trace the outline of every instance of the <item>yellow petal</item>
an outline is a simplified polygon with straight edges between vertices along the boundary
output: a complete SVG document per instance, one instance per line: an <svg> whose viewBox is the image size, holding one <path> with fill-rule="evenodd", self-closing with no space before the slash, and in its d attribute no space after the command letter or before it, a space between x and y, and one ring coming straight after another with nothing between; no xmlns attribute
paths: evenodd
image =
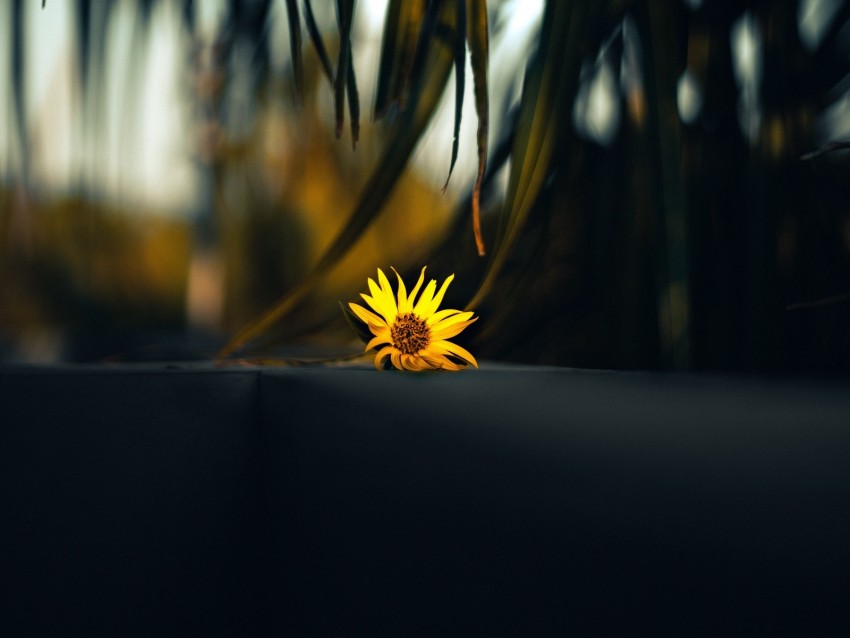
<svg viewBox="0 0 850 638"><path fill-rule="evenodd" d="M431 315L425 319L428 326L433 326L439 322L447 318L461 313L461 310L451 309L445 309L437 312Z"/></svg>
<svg viewBox="0 0 850 638"><path fill-rule="evenodd" d="M427 362L420 357L415 355L401 354L401 362L404 369L412 371L421 371L431 369Z"/></svg>
<svg viewBox="0 0 850 638"><path fill-rule="evenodd" d="M423 267L420 273L420 276L416 284L410 293L403 308L399 306L399 312L404 313L412 312L415 298L424 280L424 276L426 267Z"/></svg>
<svg viewBox="0 0 850 638"><path fill-rule="evenodd" d="M390 355L392 364L395 368L400 370L404 369L402 364L401 357L402 352L393 347Z"/></svg>
<svg viewBox="0 0 850 638"><path fill-rule="evenodd" d="M354 314L364 322L370 325L370 329L373 325L379 327L389 328L386 322L377 315L364 308L358 304L354 303L349 303L350 308Z"/></svg>
<svg viewBox="0 0 850 638"><path fill-rule="evenodd" d="M380 290L377 290L377 296L371 296L361 293L361 296L365 302L384 318L384 322L389 325L394 321L395 316L382 297Z"/></svg>
<svg viewBox="0 0 850 638"><path fill-rule="evenodd" d="M391 338L389 332L385 334L381 334L377 335L367 343L364 349L364 352L372 349L383 343L391 344Z"/></svg>
<svg viewBox="0 0 850 638"><path fill-rule="evenodd" d="M448 287L454 278L454 274L451 274L444 282L440 289L427 305L423 307L419 313L418 313L420 317L427 317L435 313L443 299L445 293Z"/></svg>
<svg viewBox="0 0 850 638"><path fill-rule="evenodd" d="M432 332L431 336L432 340L438 341L448 339L455 336L464 330L469 325L477 321L477 317L467 321L461 321L445 325L446 321L438 327L431 328Z"/></svg>
<svg viewBox="0 0 850 638"><path fill-rule="evenodd" d="M372 279L368 277L367 282L370 290L372 301L371 306L383 316L385 317L388 323L392 323L397 313L396 307L396 303L391 290L389 292L380 286ZM360 294L365 299L366 295ZM379 269L378 271L383 275Z"/></svg>
<svg viewBox="0 0 850 638"><path fill-rule="evenodd" d="M407 299L406 288L404 283L401 277L394 267L392 267L393 272L397 275L398 283L398 290L397 295L398 301L397 308L399 313L404 313L409 311L405 309L407 305Z"/></svg>
<svg viewBox="0 0 850 638"><path fill-rule="evenodd" d="M383 293L385 302L387 309L392 311L392 320L398 314L398 310L396 300L390 284L386 276L380 268L377 269L380 286Z"/></svg>
<svg viewBox="0 0 850 638"><path fill-rule="evenodd" d="M429 327L432 331L441 329L453 324L471 320L474 314L472 311L463 312L454 310L452 314L448 316L441 314L445 311L441 311L431 316L434 317L441 316L441 318L436 321L431 321L427 322Z"/></svg>
<svg viewBox="0 0 850 638"><path fill-rule="evenodd" d="M462 347L449 341L441 340L443 341L436 341L429 344L428 349L439 354L449 354L457 357L471 364L477 368L478 366L477 362L471 353Z"/></svg>
<svg viewBox="0 0 850 638"><path fill-rule="evenodd" d="M391 346L386 346L380 350L377 354L375 358L375 367L379 370L383 370L383 359L390 355L395 349Z"/></svg>
<svg viewBox="0 0 850 638"><path fill-rule="evenodd" d="M434 294L436 287L436 280L431 280L423 291L419 300L414 307L413 312L415 314L421 318L427 315L423 315L423 309L429 306Z"/></svg>
<svg viewBox="0 0 850 638"><path fill-rule="evenodd" d="M441 354L431 353L427 350L422 351L419 356L426 360L433 369L439 369L451 371L457 371L464 367L450 361L448 358Z"/></svg>
<svg viewBox="0 0 850 638"><path fill-rule="evenodd" d="M377 283L371 278L367 278L367 282L371 296L377 300L382 301L383 299L383 292Z"/></svg>

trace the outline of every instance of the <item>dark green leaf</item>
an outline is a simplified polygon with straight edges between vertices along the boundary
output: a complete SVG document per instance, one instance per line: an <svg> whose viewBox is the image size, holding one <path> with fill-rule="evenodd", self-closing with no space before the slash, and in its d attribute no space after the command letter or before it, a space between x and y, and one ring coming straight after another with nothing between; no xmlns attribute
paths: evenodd
<svg viewBox="0 0 850 638"><path fill-rule="evenodd" d="M295 98L296 104L300 107L303 102L304 86L303 63L301 33L301 28L297 0L286 0L286 4L289 24L290 40L291 52L295 83Z"/></svg>
<svg viewBox="0 0 850 638"><path fill-rule="evenodd" d="M334 75L331 61L323 42L313 13L310 0L305 0L304 4L305 12L305 23L323 69L332 86L334 81Z"/></svg>
<svg viewBox="0 0 850 638"><path fill-rule="evenodd" d="M360 120L360 113L359 94L356 79L354 66L350 63L347 76L347 95L349 110L351 121L352 148L356 148L356 145L359 138ZM350 41L349 44L349 60L352 57L350 49Z"/></svg>
<svg viewBox="0 0 850 638"><path fill-rule="evenodd" d="M456 0L458 4L458 27L454 43L455 65L455 77L456 81L455 92L455 116L451 157L449 172L441 192L445 193L458 156L460 128L462 120L462 111L465 87L465 76L466 42L465 38L466 26L466 11L464 0Z"/></svg>
<svg viewBox="0 0 850 638"><path fill-rule="evenodd" d="M354 0L337 0L337 6L340 42L337 68L334 80L334 107L336 123L335 131L338 139L341 135L344 123L344 113L345 93L348 82L349 69L351 65L351 52L350 41L352 21L354 6Z"/></svg>
<svg viewBox="0 0 850 638"><path fill-rule="evenodd" d="M467 38L469 45L474 84L475 103L478 120L477 143L479 166L473 190L472 205L473 230L478 253L483 256L485 252L480 223L480 193L486 168L489 121L489 103L487 83L487 70L489 54L488 22L486 0L466 0L467 26Z"/></svg>

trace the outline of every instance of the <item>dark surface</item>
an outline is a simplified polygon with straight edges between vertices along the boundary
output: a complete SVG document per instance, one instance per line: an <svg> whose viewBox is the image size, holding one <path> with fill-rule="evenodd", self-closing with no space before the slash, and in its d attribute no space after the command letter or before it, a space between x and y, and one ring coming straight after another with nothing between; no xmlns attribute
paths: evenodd
<svg viewBox="0 0 850 638"><path fill-rule="evenodd" d="M99 369L0 373L0 487L3 518L2 567L3 607L0 634L7 636L84 635L241 634L242 626L257 626L265 599L263 575L264 488L260 476L256 380L253 374L221 372L174 373L155 370L117 370Z"/></svg>
<svg viewBox="0 0 850 638"><path fill-rule="evenodd" d="M849 629L850 392L842 385L511 367L450 374L403 374L362 369L213 369L209 366L122 366L0 369L0 506L2 513L0 635L363 635L562 635L570 629L581 635L842 635Z"/></svg>

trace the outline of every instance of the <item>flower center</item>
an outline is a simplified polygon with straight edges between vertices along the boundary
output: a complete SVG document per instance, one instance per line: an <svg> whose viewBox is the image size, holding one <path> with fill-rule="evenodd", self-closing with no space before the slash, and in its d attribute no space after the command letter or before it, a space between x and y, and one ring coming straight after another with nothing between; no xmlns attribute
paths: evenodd
<svg viewBox="0 0 850 638"><path fill-rule="evenodd" d="M430 342L430 330L425 321L421 319L413 313L404 313L397 316L391 328L391 336L394 347L405 354L415 354L427 347Z"/></svg>

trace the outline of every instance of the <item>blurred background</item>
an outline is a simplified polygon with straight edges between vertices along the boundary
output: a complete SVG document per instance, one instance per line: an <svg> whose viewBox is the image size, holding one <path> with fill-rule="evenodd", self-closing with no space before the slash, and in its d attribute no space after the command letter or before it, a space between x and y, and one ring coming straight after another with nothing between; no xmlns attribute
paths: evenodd
<svg viewBox="0 0 850 638"><path fill-rule="evenodd" d="M435 279L456 275L444 306L474 308L482 319L457 339L480 359L611 369L685 370L811 376L848 374L850 364L850 1L470 0L11 0L0 4L0 338L0 362L37 362L213 359L224 346L230 356L342 355L360 348L337 303L354 300L378 267L414 278L424 264ZM485 256L476 249L471 210L481 154L487 158L480 200ZM486 8L486 39L473 19Z"/></svg>

